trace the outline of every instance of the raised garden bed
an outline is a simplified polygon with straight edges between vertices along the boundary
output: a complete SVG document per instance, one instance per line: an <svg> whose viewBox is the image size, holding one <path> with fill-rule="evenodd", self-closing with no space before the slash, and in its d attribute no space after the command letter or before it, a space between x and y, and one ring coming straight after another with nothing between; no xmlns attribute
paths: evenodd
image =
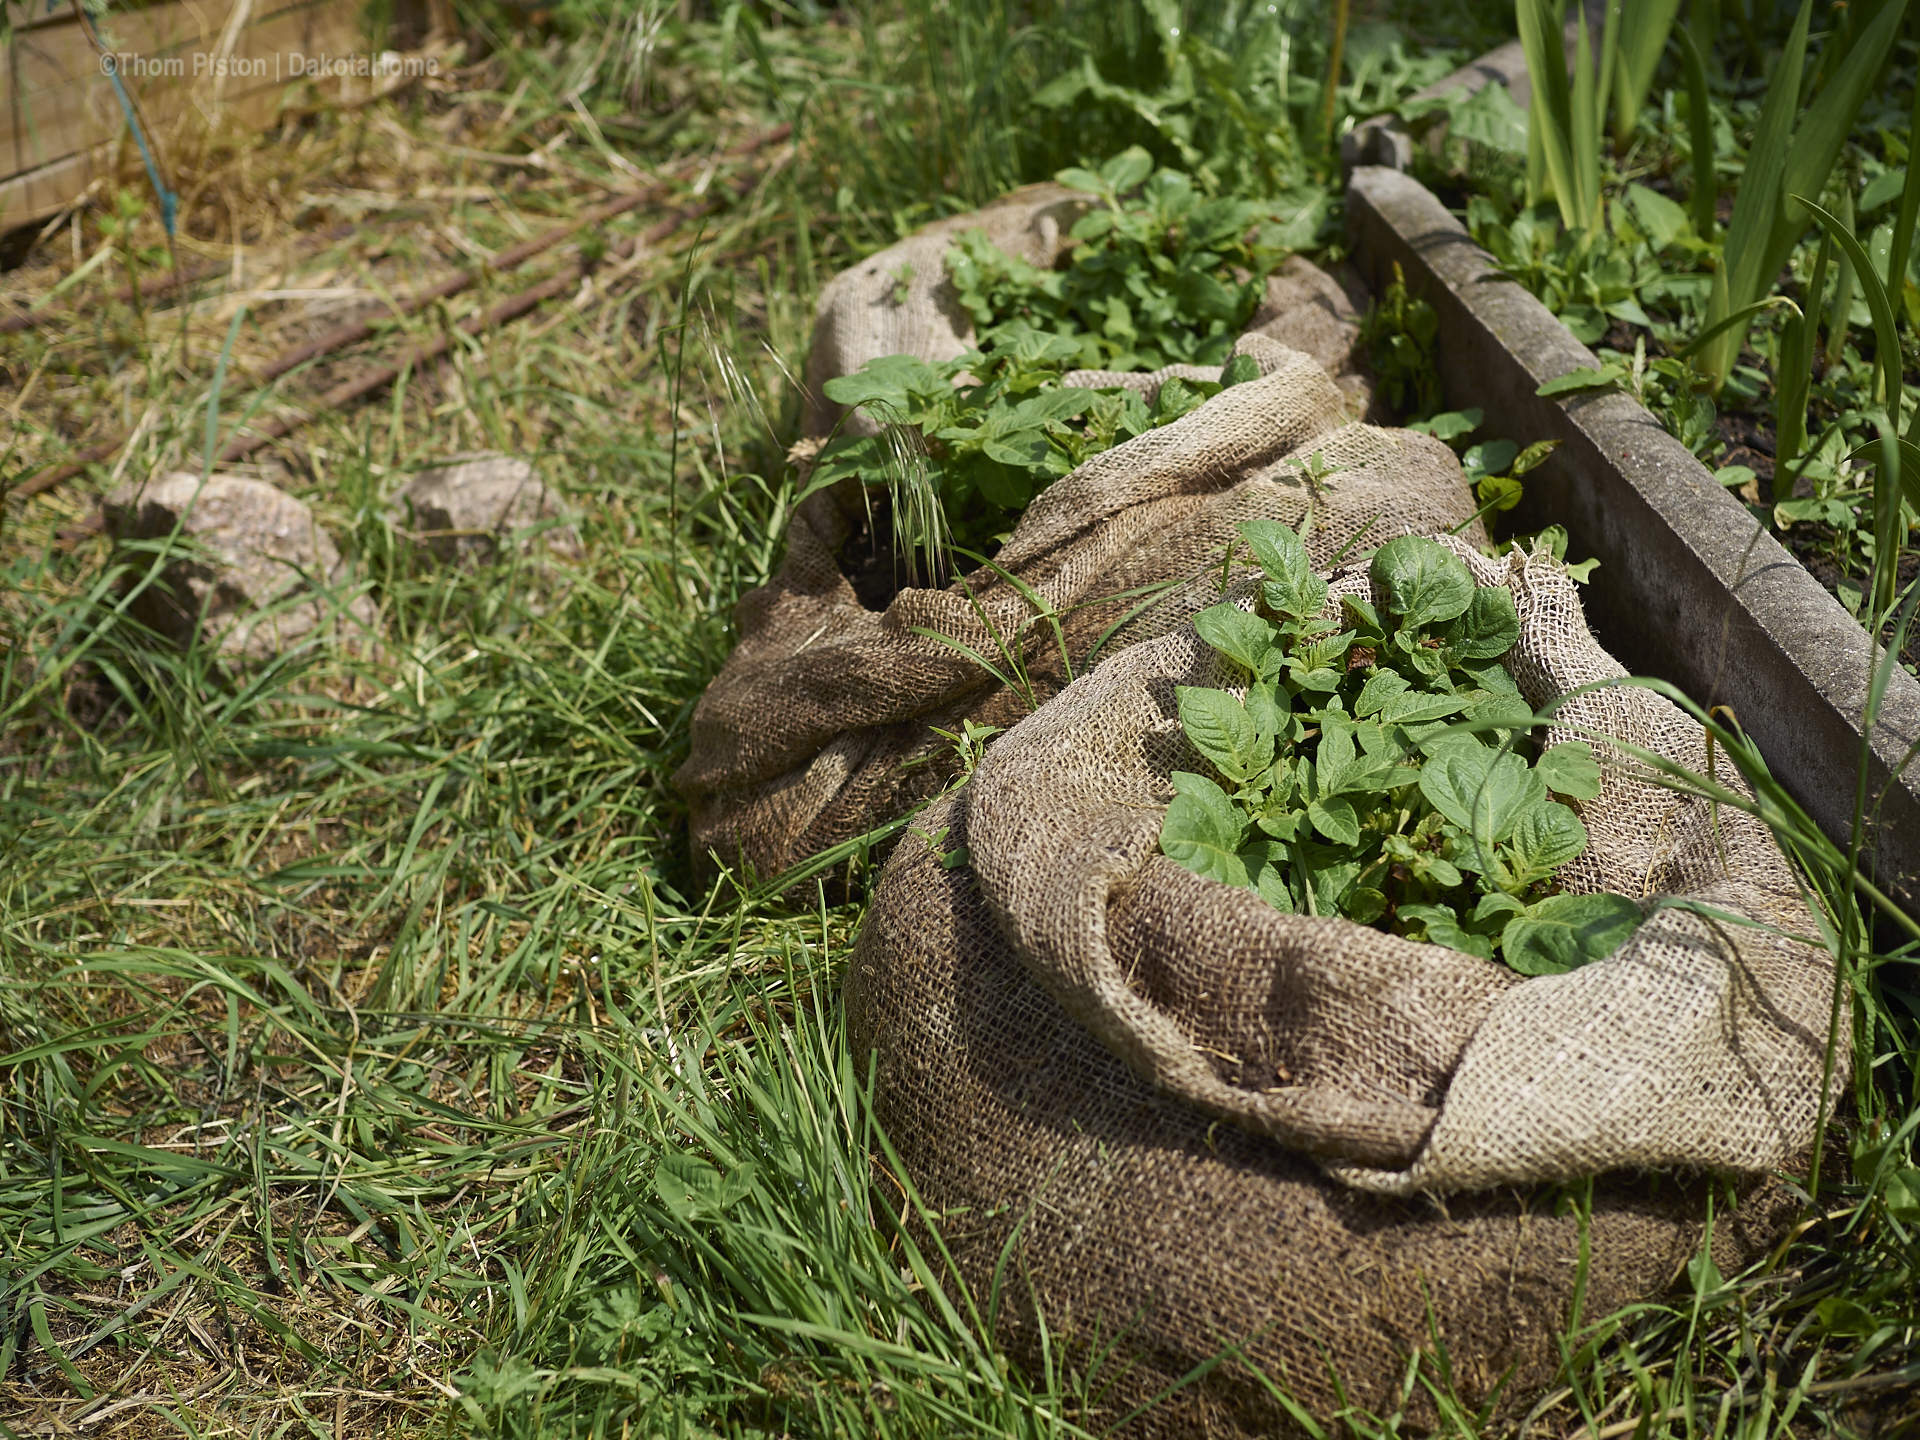
<svg viewBox="0 0 1920 1440"><path fill-rule="evenodd" d="M1647 409L1625 394L1588 392L1543 399L1540 385L1599 361L1539 300L1497 270L1493 259L1423 184L1391 168L1362 166L1352 173L1345 207L1354 263L1379 291L1401 266L1408 288L1439 313L1437 363L1447 404L1484 409L1514 438L1564 442L1533 476L1508 522L1519 531L1562 524L1599 563L1582 595L1593 626L1607 648L1634 672L1667 679L1705 705L1729 707L1794 798L1833 837L1850 831L1863 745L1869 773L1869 862L1878 880L1912 911L1920 909L1920 684L1896 666L1869 738L1862 725L1874 658L1864 629Z"/></svg>

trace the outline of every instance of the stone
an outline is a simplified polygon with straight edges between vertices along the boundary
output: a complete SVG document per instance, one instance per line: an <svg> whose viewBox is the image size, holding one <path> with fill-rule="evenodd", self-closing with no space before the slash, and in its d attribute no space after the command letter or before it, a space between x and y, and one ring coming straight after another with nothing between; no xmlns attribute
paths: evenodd
<svg viewBox="0 0 1920 1440"><path fill-rule="evenodd" d="M335 589L348 577L339 550L305 503L261 480L175 471L121 486L102 502L107 530L117 542L162 541L178 532L181 553L168 558L158 579L135 593L128 613L160 635L184 647L197 637L231 662L256 663L272 658L322 630L341 610L366 627L377 618L372 602L364 595L343 602Z"/></svg>
<svg viewBox="0 0 1920 1440"><path fill-rule="evenodd" d="M446 464L417 473L398 493L398 516L413 538L425 544L443 562L465 565L488 563L497 557L503 539L537 524L562 518L556 499L529 461L493 452L480 452L452 457ZM578 536L571 525L558 525L540 533L550 550L572 558L579 554Z"/></svg>

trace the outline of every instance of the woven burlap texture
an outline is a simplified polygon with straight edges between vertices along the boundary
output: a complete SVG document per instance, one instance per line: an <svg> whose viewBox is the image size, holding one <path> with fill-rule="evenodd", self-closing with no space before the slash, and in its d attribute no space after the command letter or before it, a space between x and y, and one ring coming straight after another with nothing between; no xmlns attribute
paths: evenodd
<svg viewBox="0 0 1920 1440"><path fill-rule="evenodd" d="M736 648L695 709L690 754L674 781L689 801L692 848L766 877L895 817L945 784L949 745L933 729L957 730L962 720L1007 727L1063 687L1097 649L1104 653L1175 628L1217 597L1218 566L1238 521L1265 517L1304 527L1310 554L1324 564L1364 533L1370 545L1395 534L1464 525L1479 538L1473 498L1449 449L1427 436L1346 423L1343 395L1314 360L1260 336L1244 336L1236 348L1256 358L1264 375L1221 392L1189 415L1095 457L1039 494L994 562L1061 619L1058 637L1016 585L984 568L945 587L902 589L881 612L865 609L842 571L842 553L866 524L867 500L856 484L817 493L795 511L780 571L738 603ZM1009 670L1001 644L1024 656L1027 684L1004 685L954 644Z"/></svg>
<svg viewBox="0 0 1920 1440"><path fill-rule="evenodd" d="M1654 691L1616 684L1626 673L1592 640L1565 569L1544 553L1495 562L1445 538L1484 583L1509 586L1520 618L1520 638L1506 661L1529 704L1558 707L1544 743L1583 737L1596 744L1605 775L1599 796L1580 805L1590 847L1562 876L1569 892L1609 890L1640 899L1649 916L1615 954L1568 974L1523 981L1502 966L1337 919L1281 915L1251 892L1196 876L1157 852L1170 771L1205 768L1178 728L1174 686L1232 684L1231 668L1187 626L1113 657L1000 740L972 782L970 844L984 897L1018 953L1061 1003L1144 1079L1206 1111L1322 1159L1345 1184L1384 1193L1457 1192L1663 1166L1753 1173L1790 1162L1814 1138L1833 976L1825 953L1785 937L1815 933L1791 871L1765 826L1745 813L1660 789L1607 736L1706 774L1711 764L1699 725ZM1334 592L1365 589L1363 568L1335 576ZM1250 607L1251 583L1233 592Z"/></svg>
<svg viewBox="0 0 1920 1440"><path fill-rule="evenodd" d="M1341 1184L1311 1159L1159 1090L1065 1011L1021 958L960 851L980 842L969 824L971 785L923 811L885 867L845 982L847 1020L859 1074L873 1054L875 1112L982 1312L999 1282L998 1341L1019 1363L1087 1376L1094 1409L1076 1420L1097 1433L1164 1391L1187 1384L1119 1432L1136 1440L1290 1436L1300 1429L1251 1371L1232 1359L1191 1382L1193 1371L1231 1345L1327 1427L1349 1404L1382 1416L1398 1409L1409 1354L1444 1346L1454 1391L1475 1409L1504 1381L1498 1415L1511 1426L1554 1378L1581 1266L1580 1189L1497 1190L1436 1199L1373 1194ZM1700 1245L1712 1192L1714 1259L1732 1275L1772 1246L1798 1213L1791 1191L1773 1181L1717 1182L1607 1175L1592 1186L1582 1322L1663 1293ZM1114 946L1165 1005L1183 1004L1192 1044L1249 1061L1275 1007L1307 992L1279 969L1287 957L1216 947L1223 934L1202 891L1183 915L1180 894L1117 896L1105 919ZM1460 1004L1440 977L1420 996L1360 982L1312 986L1313 1010L1285 1041L1294 1071L1246 1065L1244 1083L1272 1087L1337 1064L1342 1045L1370 1066L1362 1028ZM1146 965L1148 938L1178 932L1183 918L1196 926L1183 966ZM1408 1425L1424 1429L1437 1419L1419 1386L1408 1403Z"/></svg>
<svg viewBox="0 0 1920 1440"><path fill-rule="evenodd" d="M821 293L806 369L803 429L808 436L825 436L844 420L843 433L869 433L875 426L863 415L850 416L824 395L823 384L883 356L908 355L930 363L948 361L973 347L974 327L945 268L945 256L959 235L977 229L1007 254L1041 267L1051 267L1074 245L1069 232L1093 204L1088 196L1050 183L1017 190L981 210L937 221L835 276ZM1353 299L1339 283L1303 258L1294 255L1269 277L1264 296L1247 329L1312 357L1335 379L1353 416L1367 415L1372 392L1356 355L1360 316ZM1150 375L1097 371L1071 372L1064 383L1097 387L1121 383L1152 397L1164 376L1216 379L1219 371L1174 365Z"/></svg>

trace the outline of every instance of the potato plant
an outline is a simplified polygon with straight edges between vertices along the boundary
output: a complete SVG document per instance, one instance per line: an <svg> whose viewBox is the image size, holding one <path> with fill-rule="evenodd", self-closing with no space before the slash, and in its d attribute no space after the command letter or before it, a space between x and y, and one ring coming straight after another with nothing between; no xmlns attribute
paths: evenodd
<svg viewBox="0 0 1920 1440"><path fill-rule="evenodd" d="M897 475L908 456L938 503L956 547L982 554L991 548L1041 489L1098 453L1185 415L1228 384L1257 377L1258 366L1248 357L1234 357L1218 382L1169 379L1161 385L1152 407L1125 388L1093 389L1061 385L1062 374L1080 355L1076 342L1017 321L986 332L978 349L935 365L904 355L877 357L855 374L828 381L823 390L835 402L864 411L883 426L876 435L836 437L821 450L810 479L808 493L854 475L871 484Z"/></svg>
<svg viewBox="0 0 1920 1440"><path fill-rule="evenodd" d="M1252 612L1224 602L1196 615L1195 630L1243 676L1232 689L1181 685L1176 691L1182 729L1213 773L1178 772L1160 840L1162 852L1200 875L1252 889L1283 912L1345 918L1505 963L1526 975L1560 973L1604 956L1623 942L1642 918L1638 904L1619 895L1562 893L1558 871L1583 851L1589 838L1575 806L1598 795L1601 776L1590 746L1565 741L1530 759L1532 710L1500 661L1520 635L1509 591L1476 585L1464 563L1433 540L1402 536L1375 551L1369 574L1386 613L1360 597L1341 597L1338 620L1327 616L1328 583L1314 573L1300 538L1281 523L1255 521L1238 527L1267 576Z"/></svg>
<svg viewBox="0 0 1920 1440"><path fill-rule="evenodd" d="M945 262L963 304L982 331L1021 319L1073 342L1075 366L1120 371L1150 371L1172 363L1223 364L1264 293L1264 278L1289 252L1311 239L1311 229L1279 224L1273 203L1233 197L1208 197L1180 170L1158 169L1144 148L1134 147L1108 160L1097 172L1074 167L1058 172L1056 180L1099 201L1070 232L1078 243L1062 269L1043 269L1004 253L979 231L963 232Z"/></svg>

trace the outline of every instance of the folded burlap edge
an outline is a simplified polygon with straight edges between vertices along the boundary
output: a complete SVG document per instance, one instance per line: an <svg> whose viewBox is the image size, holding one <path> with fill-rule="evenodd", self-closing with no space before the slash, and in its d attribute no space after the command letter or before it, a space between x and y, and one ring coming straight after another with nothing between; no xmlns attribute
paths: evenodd
<svg viewBox="0 0 1920 1440"><path fill-rule="evenodd" d="M1671 1167L1753 1172L1788 1163L1813 1141L1832 967L1823 953L1756 925L1812 934L1777 846L1756 819L1723 809L1713 817L1718 842L1768 872L1757 881L1731 874L1679 894L1637 896L1655 912L1616 954L1576 972L1520 982L1503 967L1345 922L1281 915L1251 893L1191 875L1157 854L1169 769L1202 767L1182 753L1171 685L1231 683L1190 626L1111 657L999 740L974 777L972 852L983 893L1023 960L1063 1004L1140 1074L1203 1109L1314 1156L1343 1184L1383 1194L1439 1193L1572 1179L1618 1169ZM1280 965L1306 953L1338 965L1343 943L1381 964L1487 975L1487 1007L1464 1039L1437 1107L1336 1084L1255 1092L1225 1082L1175 1019L1138 994L1109 942L1108 912L1118 899L1157 877L1236 925L1249 926ZM1624 675L1585 630L1545 638L1570 655L1540 658L1538 629L1564 630L1579 601L1565 570L1544 553L1497 563L1467 552L1480 583L1508 583L1521 613L1523 637L1509 661L1526 691L1549 672L1600 680ZM1649 691L1612 689L1663 735L1683 733L1679 708ZM1102 735L1098 716L1118 705L1139 707L1149 686L1158 689L1157 714L1115 735ZM1599 810L1647 782L1600 745L1608 770ZM1661 907L1676 900L1715 908L1732 921ZM1579 697L1566 705L1562 724L1578 727ZM1537 707L1555 696L1527 693ZM1847 1068L1835 1063L1835 1093Z"/></svg>

